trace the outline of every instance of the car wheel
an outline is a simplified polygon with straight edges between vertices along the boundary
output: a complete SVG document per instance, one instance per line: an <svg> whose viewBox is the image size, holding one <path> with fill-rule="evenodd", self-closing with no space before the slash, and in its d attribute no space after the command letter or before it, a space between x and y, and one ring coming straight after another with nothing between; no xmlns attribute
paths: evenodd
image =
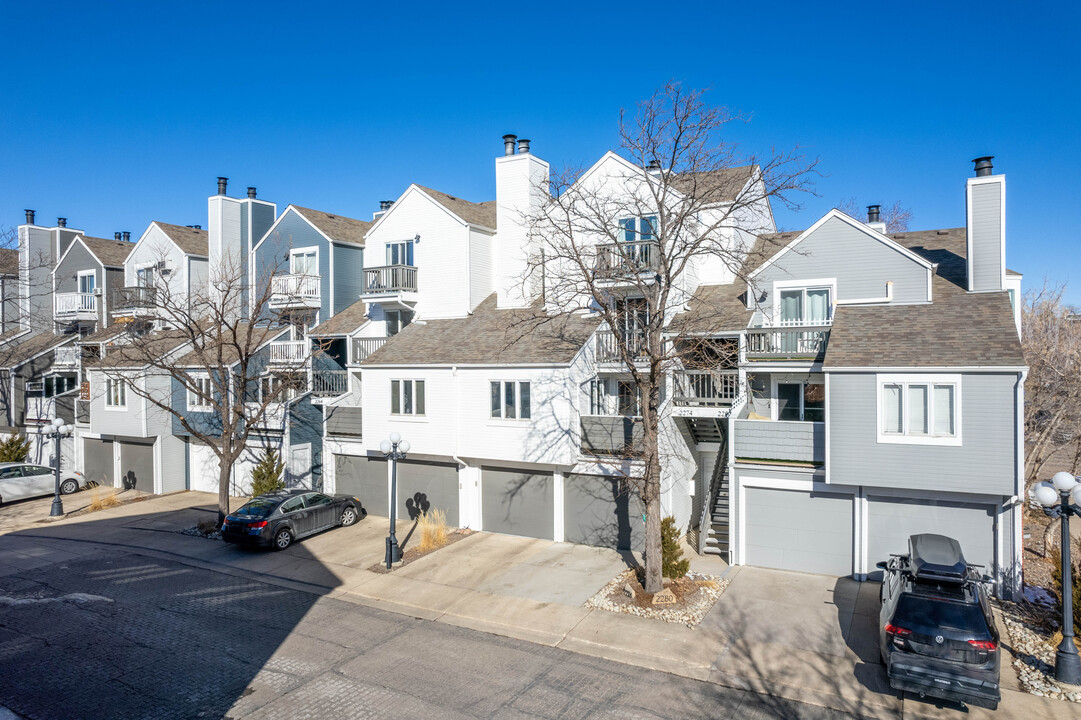
<svg viewBox="0 0 1081 720"><path fill-rule="evenodd" d="M353 525L357 522L358 516L354 507L350 505L346 507L341 516L341 526L346 527Z"/></svg>
<svg viewBox="0 0 1081 720"><path fill-rule="evenodd" d="M290 530L283 528L276 533L273 546L275 550L284 550L292 544L293 540L293 535Z"/></svg>
<svg viewBox="0 0 1081 720"><path fill-rule="evenodd" d="M61 482L60 489L61 494L71 494L75 492L79 489L79 485L77 481L73 479L68 479Z"/></svg>

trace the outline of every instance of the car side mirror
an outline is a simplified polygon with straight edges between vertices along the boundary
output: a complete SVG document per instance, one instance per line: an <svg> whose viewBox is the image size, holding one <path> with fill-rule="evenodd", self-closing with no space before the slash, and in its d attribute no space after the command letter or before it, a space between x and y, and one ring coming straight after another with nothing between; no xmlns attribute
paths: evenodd
<svg viewBox="0 0 1081 720"><path fill-rule="evenodd" d="M880 561L876 563L876 567L882 570L887 570L888 568L888 562L886 561Z"/></svg>

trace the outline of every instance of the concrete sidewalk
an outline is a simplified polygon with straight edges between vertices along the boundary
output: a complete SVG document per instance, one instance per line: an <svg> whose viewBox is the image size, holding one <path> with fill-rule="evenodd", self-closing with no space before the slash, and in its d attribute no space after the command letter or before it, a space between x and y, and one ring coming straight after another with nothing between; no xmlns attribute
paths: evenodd
<svg viewBox="0 0 1081 720"><path fill-rule="evenodd" d="M627 566L619 554L611 550L479 532L386 575L366 570L382 560L389 520L370 516L351 528L335 529L296 543L284 552L254 552L178 532L215 515L216 496L188 491L46 524L37 524L0 536L0 574L52 562L77 560L81 543L118 546L147 555L158 555L237 576L254 578L378 608L608 659L876 718L957 716L957 710L900 698L887 686L877 651L877 586L842 579L750 568L731 568L731 585L699 627L693 628L582 607L584 602ZM970 708L971 717L1076 717L1076 705L1031 696L1008 688L1014 673L1005 661L1003 701L998 714ZM720 560L694 558L696 571L719 574L728 570ZM406 537L410 526L399 524L399 538Z"/></svg>

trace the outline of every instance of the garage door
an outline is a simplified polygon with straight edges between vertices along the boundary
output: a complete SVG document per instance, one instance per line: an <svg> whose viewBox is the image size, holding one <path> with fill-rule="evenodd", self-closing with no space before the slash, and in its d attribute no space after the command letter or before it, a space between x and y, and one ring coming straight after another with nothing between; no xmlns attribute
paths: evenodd
<svg viewBox="0 0 1081 720"><path fill-rule="evenodd" d="M87 480L105 486L114 486L114 453L112 441L89 438L84 438L83 459L83 473Z"/></svg>
<svg viewBox="0 0 1081 720"><path fill-rule="evenodd" d="M743 489L745 559L747 564L774 568L840 576L852 574L853 540L853 496L839 494L783 490L751 487Z"/></svg>
<svg viewBox="0 0 1081 720"><path fill-rule="evenodd" d="M939 501L892 498L881 496L868 496L867 535L868 558L867 569L874 572L875 562L888 559L891 553L907 553L909 535L921 533L937 533L955 538L960 544L966 559L971 563L984 565L990 572L994 558L994 522L995 506L971 503L950 503Z"/></svg>
<svg viewBox="0 0 1081 720"><path fill-rule="evenodd" d="M549 473L539 473L528 470L518 470L484 467L482 471L482 521L484 531L548 539L554 539L554 507L553 476Z"/></svg>
<svg viewBox="0 0 1081 720"><path fill-rule="evenodd" d="M153 445L128 442L120 442L121 470L121 484L124 489L134 489L151 493L155 492L154 476Z"/></svg>
<svg viewBox="0 0 1081 720"><path fill-rule="evenodd" d="M436 508L445 511L447 526L457 527L459 523L459 498L458 467L456 463L437 463L405 460L398 463L398 471L397 517L406 521L415 518L416 514L413 508L420 507Z"/></svg>
<svg viewBox="0 0 1081 720"><path fill-rule="evenodd" d="M389 502L387 461L382 458L371 458L343 455L335 455L336 493L350 494L359 498L364 509L371 515L389 517Z"/></svg>
<svg viewBox="0 0 1081 720"><path fill-rule="evenodd" d="M564 491L564 537L567 542L618 549L641 550L644 546L644 535L643 508L637 495L629 491L622 480L603 476L574 474L568 474L565 478Z"/></svg>

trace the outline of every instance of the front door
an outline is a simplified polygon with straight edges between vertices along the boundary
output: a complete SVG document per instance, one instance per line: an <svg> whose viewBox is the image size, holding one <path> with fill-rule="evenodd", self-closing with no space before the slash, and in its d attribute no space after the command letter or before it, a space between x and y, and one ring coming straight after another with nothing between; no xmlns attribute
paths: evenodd
<svg viewBox="0 0 1081 720"><path fill-rule="evenodd" d="M311 487L311 444L291 446L288 467L288 482L291 487Z"/></svg>

